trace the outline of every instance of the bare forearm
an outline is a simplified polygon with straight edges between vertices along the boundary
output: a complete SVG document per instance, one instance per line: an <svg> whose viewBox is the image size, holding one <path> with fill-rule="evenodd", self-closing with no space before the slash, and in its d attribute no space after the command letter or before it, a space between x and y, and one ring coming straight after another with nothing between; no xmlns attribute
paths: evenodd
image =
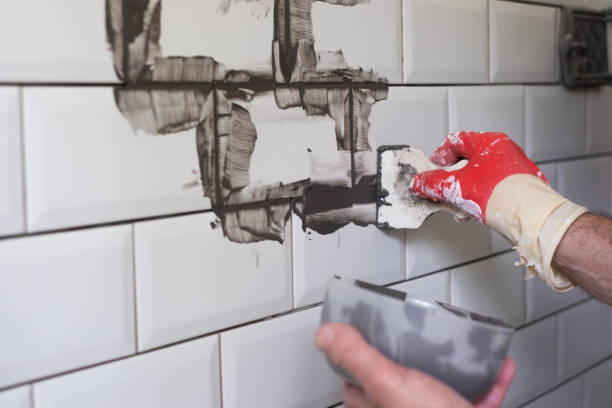
<svg viewBox="0 0 612 408"><path fill-rule="evenodd" d="M553 260L553 264L562 270L565 275L573 282L600 300L612 306L612 220L604 217L589 213L581 216L572 224L565 234L556 251Z"/></svg>

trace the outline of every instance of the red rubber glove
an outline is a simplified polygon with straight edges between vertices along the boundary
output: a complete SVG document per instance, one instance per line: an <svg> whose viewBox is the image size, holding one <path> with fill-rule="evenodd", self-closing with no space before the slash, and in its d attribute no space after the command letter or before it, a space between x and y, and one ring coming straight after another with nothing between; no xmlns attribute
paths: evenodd
<svg viewBox="0 0 612 408"><path fill-rule="evenodd" d="M454 205L504 236L512 243L520 258L517 265L527 267L527 277L539 276L550 286L559 291L567 291L575 285L552 265L552 259L562 237L574 220L589 210L571 202L552 189L540 170L508 136L501 133L460 132L448 136L444 143L434 153L430 160L443 167L467 159L467 164L458 170L451 171L439 170L429 171L418 174L411 181L410 190L419 196L436 201L446 201Z"/></svg>
<svg viewBox="0 0 612 408"><path fill-rule="evenodd" d="M450 134L445 141L431 156L431 160L436 164L442 166L452 165L464 159L468 160L467 165L459 170L453 171L436 170L420 173L413 178L410 188L413 193L430 200L450 202L486 225L486 212L487 204L492 193L497 184L509 176L516 174L528 174L537 176L548 183L540 170L525 154L519 146L504 133L484 132L460 132Z"/></svg>

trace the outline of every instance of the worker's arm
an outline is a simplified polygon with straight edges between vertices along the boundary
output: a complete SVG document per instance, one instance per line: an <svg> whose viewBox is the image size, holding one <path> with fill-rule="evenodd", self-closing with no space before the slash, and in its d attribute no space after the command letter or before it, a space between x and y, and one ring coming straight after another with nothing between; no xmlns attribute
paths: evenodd
<svg viewBox="0 0 612 408"><path fill-rule="evenodd" d="M473 406L448 386L422 372L402 367L389 360L374 348L367 344L357 330L347 324L327 324L318 330L315 340L317 347L323 351L329 359L343 368L359 381L362 387L345 384L343 398L345 408L418 408L427 407L450 408L468 408ZM475 407L479 408L499 408L515 373L514 362L507 358L494 385L488 393Z"/></svg>
<svg viewBox="0 0 612 408"><path fill-rule="evenodd" d="M572 224L565 234L556 250L552 263L559 268L570 280L600 300L612 306L612 219L588 213L581 216Z"/></svg>

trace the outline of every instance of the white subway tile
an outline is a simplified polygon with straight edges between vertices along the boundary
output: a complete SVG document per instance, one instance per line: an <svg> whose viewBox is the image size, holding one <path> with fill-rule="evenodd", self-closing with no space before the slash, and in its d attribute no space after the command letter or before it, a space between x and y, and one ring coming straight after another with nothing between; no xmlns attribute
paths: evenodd
<svg viewBox="0 0 612 408"><path fill-rule="evenodd" d="M408 277L414 277L430 272L443 269L491 254L491 243L489 230L481 224L473 220L466 223L457 223L450 214L443 213L436 213L427 219L418 230L406 230L406 260Z"/></svg>
<svg viewBox="0 0 612 408"><path fill-rule="evenodd" d="M580 408L583 406L584 394L584 378L582 376L572 380L556 389L548 393L525 406L525 408L554 408L565 407Z"/></svg>
<svg viewBox="0 0 612 408"><path fill-rule="evenodd" d="M321 235L315 232L303 231L299 217L293 216L293 260L295 307L303 306L323 300L327 282L329 277L335 275L353 279L359 279L376 284L386 284L405 279L404 244L404 230L383 231L374 226L362 227L351 224L329 235Z"/></svg>
<svg viewBox="0 0 612 408"><path fill-rule="evenodd" d="M41 0L3 1L3 9L0 15L0 37L6 39L3 43L3 51L0 57L0 81L67 82L106 82L117 81L113 68L113 61L106 38L105 11L105 2L97 2L92 4L78 0L64 0L61 4L51 1Z"/></svg>
<svg viewBox="0 0 612 408"><path fill-rule="evenodd" d="M490 82L554 82L559 80L558 33L559 12L557 8L493 0L489 4L490 10Z"/></svg>
<svg viewBox="0 0 612 408"><path fill-rule="evenodd" d="M590 370L585 376L585 408L608 408L612 399L612 387L609 386L612 382L612 359L608 359L606 362Z"/></svg>
<svg viewBox="0 0 612 408"><path fill-rule="evenodd" d="M434 302L435 301L439 301L449 303L450 299L450 294L449 290L450 286L449 274L448 270L443 272L437 273L428 276L422 277L391 286L391 288L407 293L408 296L423 300Z"/></svg>
<svg viewBox="0 0 612 408"><path fill-rule="evenodd" d="M570 161L558 163L558 178L559 192L569 199L588 208L592 211L597 211L608 212L610 205L610 160L606 157L601 158Z"/></svg>
<svg viewBox="0 0 612 408"><path fill-rule="evenodd" d="M525 297L523 280L524 270L514 265L516 258L515 253L507 253L451 270L451 303L462 308L485 315L500 318L510 325L518 326L524 322L524 301Z"/></svg>
<svg viewBox="0 0 612 408"><path fill-rule="evenodd" d="M23 386L8 390L9 391L0 392L0 407L5 408L31 408L31 386Z"/></svg>
<svg viewBox="0 0 612 408"><path fill-rule="evenodd" d="M174 0L170 1L162 1L161 14L161 36L159 41L163 55L188 57L199 56L208 56L225 65L228 69L245 70L259 74L272 74L271 54L274 31L274 13L270 8L269 2L259 2L253 5L246 2L225 2L221 0L204 1L196 0Z"/></svg>
<svg viewBox="0 0 612 408"><path fill-rule="evenodd" d="M24 232L24 213L23 188L20 115L21 116L19 88L15 87L0 87L0 235L13 234Z"/></svg>
<svg viewBox="0 0 612 408"><path fill-rule="evenodd" d="M525 141L526 153L531 159L536 161L575 156L585 154L585 123L586 119L585 106L585 92L581 90L567 90L560 86L526 86L525 91Z"/></svg>
<svg viewBox="0 0 612 408"><path fill-rule="evenodd" d="M302 108L279 109L277 105L273 92L257 94L248 107L252 122L256 125L257 139L251 159L249 173L251 184L260 183L291 183L309 178L312 174L312 156L319 157L336 153L337 147L335 128L335 122L328 116L307 116ZM385 103L384 100L377 103Z"/></svg>
<svg viewBox="0 0 612 408"><path fill-rule="evenodd" d="M204 198L200 187L187 190L184 186L195 179L199 169L195 140L195 130L157 137L134 133L116 106L111 88L28 88L24 90L28 227L29 231L89 224L195 210L209 207L209 201Z"/></svg>
<svg viewBox="0 0 612 408"><path fill-rule="evenodd" d="M549 287L540 279L536 277L525 281L526 289L526 300L527 322L555 312L563 308L571 305L587 298L588 294L581 289L577 287L569 292L561 293L554 290Z"/></svg>
<svg viewBox="0 0 612 408"><path fill-rule="evenodd" d="M487 65L488 47L487 0L464 0L459 2L452 0L405 0L404 5L404 81L411 83L486 83L488 79Z"/></svg>
<svg viewBox="0 0 612 408"><path fill-rule="evenodd" d="M510 347L509 354L516 364L516 375L507 393L506 398L502 406L507 408L516 407L530 399L537 396L555 384L557 367L557 349L556 318L549 318L526 327L514 334Z"/></svg>
<svg viewBox="0 0 612 408"><path fill-rule="evenodd" d="M114 358L134 352L134 321L132 235L131 226L121 226L0 241L0 323L3 333L0 337L0 359L4 368L0 372L0 387Z"/></svg>
<svg viewBox="0 0 612 408"><path fill-rule="evenodd" d="M409 145L424 151L427 156L431 155L436 148L441 145L448 133L448 91L446 87L390 87L387 100L379 102L372 107L371 115L369 120L371 124L369 135L371 144L375 146L388 145Z"/></svg>
<svg viewBox="0 0 612 408"><path fill-rule="evenodd" d="M137 408L150 408L181 407L220 408L219 347L218 336L215 335L111 363L34 384L34 397L36 408L124 407Z"/></svg>
<svg viewBox="0 0 612 408"><path fill-rule="evenodd" d="M612 86L603 86L587 90L587 152L591 153L608 152L612 151L612 116L610 112L612 105Z"/></svg>
<svg viewBox="0 0 612 408"><path fill-rule="evenodd" d="M147 349L288 310L292 308L291 239L288 234L283 245L270 241L248 244L231 243L224 235L220 227L213 229L210 224L216 219L213 213L138 223L135 227L136 286L137 291L138 333L139 350Z"/></svg>
<svg viewBox="0 0 612 408"><path fill-rule="evenodd" d="M402 82L402 24L401 20L402 12L401 0L372 0L348 7L340 6L331 2L312 2L312 9L313 35L315 39L315 47L317 51L330 51L341 50L349 67L371 70L386 78L391 82L398 83ZM362 27L362 29L339 29L339 23L343 27Z"/></svg>
<svg viewBox="0 0 612 408"><path fill-rule="evenodd" d="M558 315L559 325L559 380L564 379L580 371L608 355L609 349L609 307L595 300L589 300Z"/></svg>
<svg viewBox="0 0 612 408"><path fill-rule="evenodd" d="M520 146L524 146L524 91L522 86L482 86L478 87L450 87L449 92L449 126L450 132L465 131L481 131L504 132Z"/></svg>
<svg viewBox="0 0 612 408"><path fill-rule="evenodd" d="M303 311L225 332L221 334L222 390L224 408L247 407L289 408L296 407L320 407L329 406L340 401L342 394L342 381L331 370L324 357L314 346L314 334L319 324L321 308L317 307Z"/></svg>

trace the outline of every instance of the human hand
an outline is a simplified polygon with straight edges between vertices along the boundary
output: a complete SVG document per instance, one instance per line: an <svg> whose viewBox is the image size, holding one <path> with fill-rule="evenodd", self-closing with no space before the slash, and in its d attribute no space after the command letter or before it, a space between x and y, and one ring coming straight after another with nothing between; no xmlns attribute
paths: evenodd
<svg viewBox="0 0 612 408"><path fill-rule="evenodd" d="M547 182L541 171L525 154L521 148L504 133L459 132L450 134L439 148L431 155L431 160L436 164L442 166L452 165L464 159L468 160L467 166L455 171L436 170L424 172L415 176L411 183L411 191L421 197L436 201L445 201L455 205L462 210L486 224L486 216L487 204L492 193L497 184L509 176L516 174L526 174L533 175Z"/></svg>
<svg viewBox="0 0 612 408"><path fill-rule="evenodd" d="M400 366L389 360L367 343L356 329L346 324L331 323L323 326L317 331L315 338L316 345L333 362L341 366L360 383L361 387L345 383L343 397L345 408L421 408L426 407L447 408L467 408L473 406L455 391L436 379L422 372ZM513 378L515 369L513 361L507 358L494 385L488 393L475 407L480 408L496 408L500 406Z"/></svg>

